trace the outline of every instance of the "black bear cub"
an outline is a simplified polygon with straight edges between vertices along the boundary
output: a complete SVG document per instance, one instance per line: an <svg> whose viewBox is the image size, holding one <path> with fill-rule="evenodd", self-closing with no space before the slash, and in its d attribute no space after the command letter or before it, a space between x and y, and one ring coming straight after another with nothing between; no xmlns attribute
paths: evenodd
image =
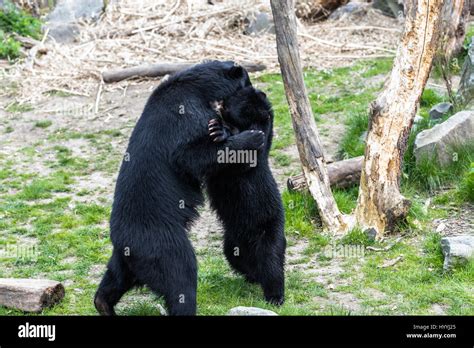
<svg viewBox="0 0 474 348"><path fill-rule="evenodd" d="M105 315L115 315L114 307L125 292L135 286L146 285L155 293L164 297L170 315L194 315L196 310L197 266L195 254L187 235L189 228L198 215L197 207L203 203L202 184L208 175L224 167L217 162L217 152L222 149L245 150L258 149L264 141L264 134L253 131L245 131L229 137L224 142L214 143L208 136L208 121L216 116L210 104L214 100L225 99L250 84L247 71L231 62L214 61L198 65L178 73L157 87L149 99L130 139L127 151L129 160L124 158L117 181L110 223L113 252L105 274L97 291L94 302L99 313Z"/></svg>
<svg viewBox="0 0 474 348"><path fill-rule="evenodd" d="M209 122L209 132L212 140L219 143L239 132L251 130L265 132L265 141L262 147L257 150L251 150L256 156L256 163L238 163L230 165L222 162L223 167L217 174L208 176L207 189L212 208L215 210L224 227L224 253L231 267L245 276L248 281L259 283L263 288L265 299L272 304L281 305L284 301L284 262L286 243L284 232L284 211L277 185L272 175L268 161L268 157L273 135L273 114L271 105L264 93L252 87L245 87L224 100L220 112L223 120L214 119ZM253 158L247 154L246 159ZM238 152L232 155L239 156Z"/></svg>

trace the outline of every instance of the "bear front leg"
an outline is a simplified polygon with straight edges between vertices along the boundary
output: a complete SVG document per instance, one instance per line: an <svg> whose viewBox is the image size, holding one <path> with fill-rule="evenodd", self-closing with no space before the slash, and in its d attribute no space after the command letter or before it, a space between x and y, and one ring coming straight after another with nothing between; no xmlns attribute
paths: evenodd
<svg viewBox="0 0 474 348"><path fill-rule="evenodd" d="M219 142L214 142L211 138L207 137L196 142L179 147L175 154L176 171L186 173L199 180L203 179L208 175L212 175L217 173L224 168L234 164L224 161L220 161L220 155L230 150L233 151L257 151L263 148L265 143L265 136L264 132L255 130L248 130L237 134L229 136L223 141Z"/></svg>

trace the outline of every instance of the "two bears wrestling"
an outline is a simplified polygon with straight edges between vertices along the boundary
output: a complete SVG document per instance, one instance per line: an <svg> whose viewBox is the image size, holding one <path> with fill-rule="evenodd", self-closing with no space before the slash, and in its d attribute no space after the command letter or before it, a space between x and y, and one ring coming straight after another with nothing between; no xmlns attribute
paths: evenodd
<svg viewBox="0 0 474 348"><path fill-rule="evenodd" d="M187 235L189 229L198 216L197 208L204 203L202 187L206 186L211 205L224 226L224 253L231 267L249 281L261 284L266 301L280 306L284 301L284 259L286 244L284 233L284 212L279 192L267 162L272 139L273 115L270 103L264 93L252 87L247 71L233 62L210 61L178 73L159 85L151 95L131 136L127 151L127 161L123 160L117 181L110 223L113 252L105 273L95 296L95 307L101 315L115 315L114 307L125 292L135 286L148 286L156 295L164 297L170 315L196 315L197 263L195 253ZM238 153L252 152L256 155L257 165L249 163L228 163L221 158L222 151Z"/></svg>

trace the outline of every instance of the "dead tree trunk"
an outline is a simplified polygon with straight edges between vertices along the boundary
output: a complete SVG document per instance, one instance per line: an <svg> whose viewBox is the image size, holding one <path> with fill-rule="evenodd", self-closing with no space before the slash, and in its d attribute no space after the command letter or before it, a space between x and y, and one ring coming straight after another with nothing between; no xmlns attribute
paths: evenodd
<svg viewBox="0 0 474 348"><path fill-rule="evenodd" d="M401 195L399 189L402 160L420 97L427 81L437 47L439 35L443 0L419 0L410 2L406 14L405 29L399 46L390 78L385 88L371 107L371 115L364 162L363 164L358 202L355 213L357 222L362 228L375 228L379 237L387 230L392 230L398 221L406 217L410 204L408 200Z"/></svg>
<svg viewBox="0 0 474 348"><path fill-rule="evenodd" d="M442 24L440 46L439 48L441 52L448 60L448 61L462 49L466 32L466 25L469 19L470 11L470 5L469 0L445 0L442 12Z"/></svg>
<svg viewBox="0 0 474 348"><path fill-rule="evenodd" d="M344 232L349 228L347 217L340 213L331 191L329 179L321 144L304 83L297 39L296 26L296 20L292 0L271 0L271 5L275 26L278 56L284 84L286 96L289 104L298 149L303 171L311 194L316 201L318 209L324 228L336 233Z"/></svg>

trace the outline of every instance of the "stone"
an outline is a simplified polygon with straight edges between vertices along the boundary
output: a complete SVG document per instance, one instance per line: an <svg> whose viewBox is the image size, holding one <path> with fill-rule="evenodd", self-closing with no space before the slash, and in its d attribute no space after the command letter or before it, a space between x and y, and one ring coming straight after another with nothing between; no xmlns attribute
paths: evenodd
<svg viewBox="0 0 474 348"><path fill-rule="evenodd" d="M98 19L104 8L104 0L60 0L52 12L46 17L46 26L50 29L49 36L53 38L60 43L66 43L74 41L79 33L79 27L74 23L79 19Z"/></svg>
<svg viewBox="0 0 474 348"><path fill-rule="evenodd" d="M456 267L465 265L469 260L473 259L474 255L474 235L459 235L461 236L445 237L441 239L441 246L443 254L445 258L443 267L445 271L449 271Z"/></svg>
<svg viewBox="0 0 474 348"><path fill-rule="evenodd" d="M275 30L273 21L272 17L268 14L264 12L259 12L248 17L247 19L249 22L244 31L244 34L249 35L258 35L264 33L270 33L274 34Z"/></svg>
<svg viewBox="0 0 474 348"><path fill-rule="evenodd" d="M351 1L345 5L341 6L334 11L329 17L330 20L337 20L344 19L350 17L362 17L366 15L368 7L366 3L356 2Z"/></svg>
<svg viewBox="0 0 474 348"><path fill-rule="evenodd" d="M377 234L377 232L375 228L370 228L366 230L365 229L364 233L368 238L369 241L375 241Z"/></svg>
<svg viewBox="0 0 474 348"><path fill-rule="evenodd" d="M403 1L395 0L374 0L372 4L373 8L380 10L383 14L390 17L397 18L403 17L404 9L403 5Z"/></svg>
<svg viewBox="0 0 474 348"><path fill-rule="evenodd" d="M458 90L458 100L464 105L469 105L474 98L474 46L472 40L469 46L468 53L465 59L463 67L461 73L461 77Z"/></svg>
<svg viewBox="0 0 474 348"><path fill-rule="evenodd" d="M443 232L446 228L446 224L444 223L440 223L436 229L436 232L439 233Z"/></svg>
<svg viewBox="0 0 474 348"><path fill-rule="evenodd" d="M453 111L453 106L452 104L447 102L442 102L444 103L435 104L437 105L433 106L429 112L430 119L433 120L437 120L442 118Z"/></svg>
<svg viewBox="0 0 474 348"><path fill-rule="evenodd" d="M364 143L366 143L368 134L368 131L364 131L359 137L359 142Z"/></svg>
<svg viewBox="0 0 474 348"><path fill-rule="evenodd" d="M268 310L260 308L254 307L246 307L241 306L233 308L226 314L229 316L278 316L275 312Z"/></svg>
<svg viewBox="0 0 474 348"><path fill-rule="evenodd" d="M414 146L414 154L418 163L421 159L432 159L437 158L440 165L445 166L451 163L456 156L452 151L454 146L466 144L474 140L474 111L461 111L452 116L448 119L430 129L424 130L417 134Z"/></svg>

